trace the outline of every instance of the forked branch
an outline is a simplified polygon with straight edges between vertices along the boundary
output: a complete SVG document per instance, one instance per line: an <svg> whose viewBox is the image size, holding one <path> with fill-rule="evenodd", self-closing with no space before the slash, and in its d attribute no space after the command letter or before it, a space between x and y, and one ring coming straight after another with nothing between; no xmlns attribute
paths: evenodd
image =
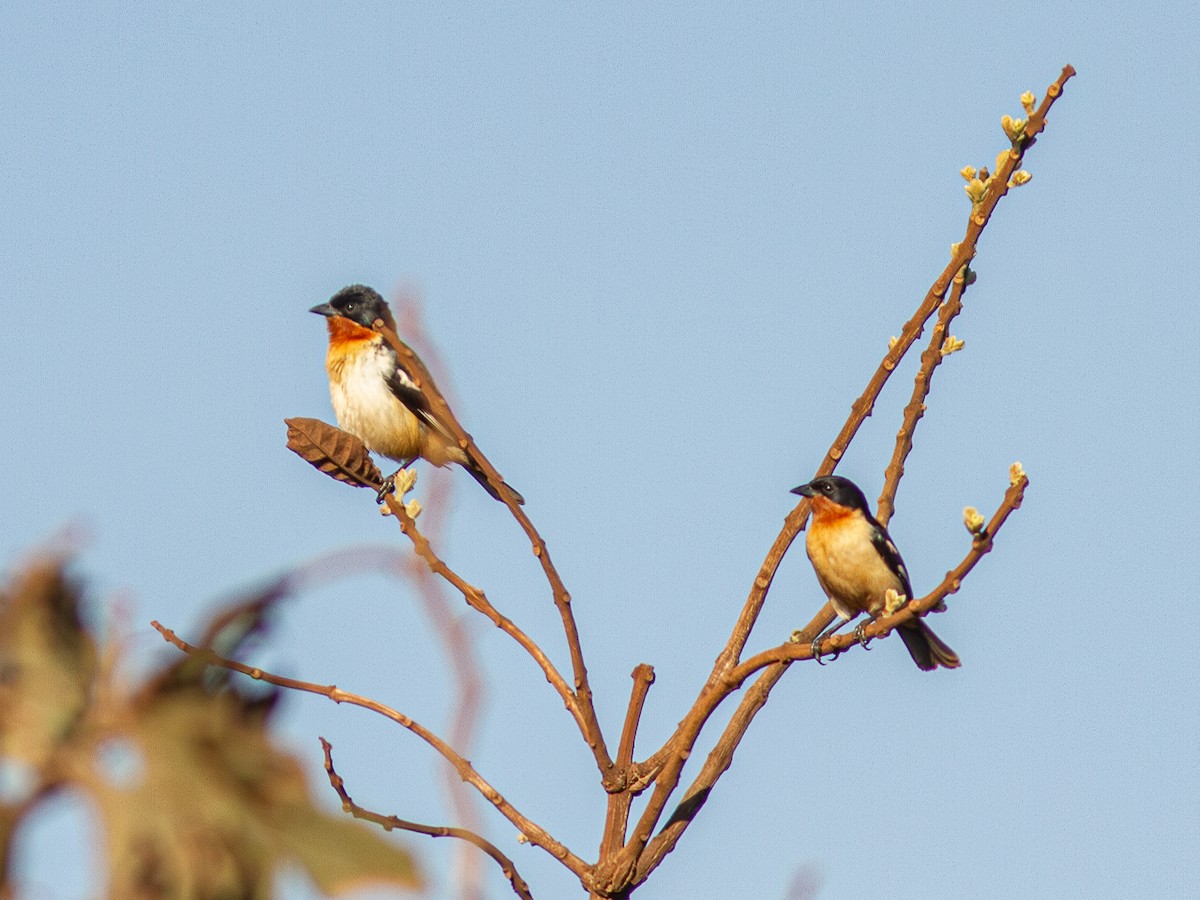
<svg viewBox="0 0 1200 900"><path fill-rule="evenodd" d="M437 416L488 479L531 542L560 614L571 659L573 680L570 684L533 640L495 608L480 589L461 578L436 553L400 498L388 496L385 503L429 569L459 591L467 603L511 636L537 662L575 720L597 763L610 798L597 863L590 866L502 799L455 750L402 714L369 700L328 687L276 677L189 646L155 623L169 641L210 661L280 685L325 695L339 702L351 702L387 716L425 739L533 842L561 860L595 896L623 898L640 885L674 847L732 761L735 750L776 684L793 662L814 657L813 639L836 616L827 603L796 639L742 659L782 559L805 526L811 502L802 499L788 515L760 567L732 629L694 703L665 744L639 764L634 761L634 740L653 673L649 666L638 666L615 761L610 757L595 711L570 597L546 550L545 543L498 473L459 424L419 358L384 322L374 324L414 375ZM885 474L877 517L885 524L892 516L897 491L935 373L944 357L956 349L949 327L960 313L979 239L1003 195L1029 177L1019 166L1045 125L1046 115L1075 71L1067 65L1036 108L1031 94L1022 98L1028 120L1002 120L1011 144L995 160L995 171L964 169L972 205L962 240L952 247L951 258L885 353L814 475L832 474L873 409L887 381L937 315ZM863 638L875 639L940 606L991 547L997 533L1022 500L1029 481L1018 472L987 527L976 532L969 552L934 590L864 625ZM666 822L659 827L701 733L718 707L752 680L721 735ZM848 634L827 639L820 649L823 654L848 650L858 638ZM649 787L649 800L629 833L632 798ZM507 858L482 848L504 867ZM395 827L405 827L390 817L375 817ZM335 784L347 804L352 804L339 782Z"/></svg>
<svg viewBox="0 0 1200 900"><path fill-rule="evenodd" d="M404 361L417 381L418 386L430 401L435 414L455 438L461 447L484 473L531 542L532 549L550 586L554 602L560 614L572 664L575 688L567 705L577 721L603 776L609 777L613 765L595 711L580 639L571 607L571 597L551 559L545 542L498 472L457 420L445 399L417 354L382 320L376 320L375 327Z"/></svg>
<svg viewBox="0 0 1200 900"><path fill-rule="evenodd" d="M239 672L255 679L281 687L323 696L339 704L344 703L372 711L407 729L430 746L452 765L464 782L472 786L519 830L531 843L544 849L582 879L588 875L591 867L538 825L521 813L475 770L471 763L430 730L403 713L369 698L343 690L333 685L322 685L276 675L260 668L222 657L210 648L193 646L156 620L150 623L168 642L184 652L208 664Z"/></svg>

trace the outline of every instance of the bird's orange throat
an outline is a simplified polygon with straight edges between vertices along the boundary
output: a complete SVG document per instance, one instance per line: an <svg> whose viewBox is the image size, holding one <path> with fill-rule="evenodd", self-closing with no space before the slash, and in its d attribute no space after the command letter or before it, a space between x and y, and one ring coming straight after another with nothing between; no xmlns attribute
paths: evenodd
<svg viewBox="0 0 1200 900"><path fill-rule="evenodd" d="M854 515L854 510L836 503L825 497L818 495L812 499L811 508L814 522L823 526Z"/></svg>
<svg viewBox="0 0 1200 900"><path fill-rule="evenodd" d="M362 326L342 316L330 316L326 320L331 343L342 342L355 342L372 340L378 336L377 332Z"/></svg>

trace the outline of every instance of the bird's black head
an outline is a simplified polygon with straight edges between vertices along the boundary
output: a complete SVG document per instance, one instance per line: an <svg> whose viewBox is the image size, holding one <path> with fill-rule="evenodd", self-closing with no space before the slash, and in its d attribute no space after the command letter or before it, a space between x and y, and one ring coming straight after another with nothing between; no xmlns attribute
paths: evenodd
<svg viewBox="0 0 1200 900"><path fill-rule="evenodd" d="M822 497L847 508L868 511L867 499L862 491L850 480L840 476L829 475L819 477L806 484L794 488L791 492L806 497L813 498Z"/></svg>
<svg viewBox="0 0 1200 900"><path fill-rule="evenodd" d="M351 285L339 291L327 303L312 307L311 312L329 317L340 316L370 329L375 319L381 319L390 325L392 320L388 307L382 296L372 288L362 285Z"/></svg>

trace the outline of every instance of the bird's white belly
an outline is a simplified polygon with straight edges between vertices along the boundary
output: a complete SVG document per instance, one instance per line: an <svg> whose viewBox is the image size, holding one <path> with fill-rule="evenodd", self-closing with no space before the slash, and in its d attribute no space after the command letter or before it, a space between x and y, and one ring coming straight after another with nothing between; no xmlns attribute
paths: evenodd
<svg viewBox="0 0 1200 900"><path fill-rule="evenodd" d="M376 348L368 353L358 353L340 360L340 377L330 377L330 388L332 405L340 427L360 438L370 450L401 462L418 455L420 444L420 426L416 418L394 395L387 384L393 362L382 348Z"/></svg>

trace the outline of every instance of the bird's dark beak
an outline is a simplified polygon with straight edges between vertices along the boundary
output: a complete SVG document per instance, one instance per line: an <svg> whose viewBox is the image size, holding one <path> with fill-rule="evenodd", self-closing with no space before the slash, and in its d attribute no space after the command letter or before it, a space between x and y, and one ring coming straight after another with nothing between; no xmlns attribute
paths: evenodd
<svg viewBox="0 0 1200 900"><path fill-rule="evenodd" d="M811 484L803 484L791 490L791 493L811 498L816 496L816 492L811 486Z"/></svg>
<svg viewBox="0 0 1200 900"><path fill-rule="evenodd" d="M332 317L338 315L338 313L329 303L325 303L313 307L309 310L310 312L328 317Z"/></svg>

